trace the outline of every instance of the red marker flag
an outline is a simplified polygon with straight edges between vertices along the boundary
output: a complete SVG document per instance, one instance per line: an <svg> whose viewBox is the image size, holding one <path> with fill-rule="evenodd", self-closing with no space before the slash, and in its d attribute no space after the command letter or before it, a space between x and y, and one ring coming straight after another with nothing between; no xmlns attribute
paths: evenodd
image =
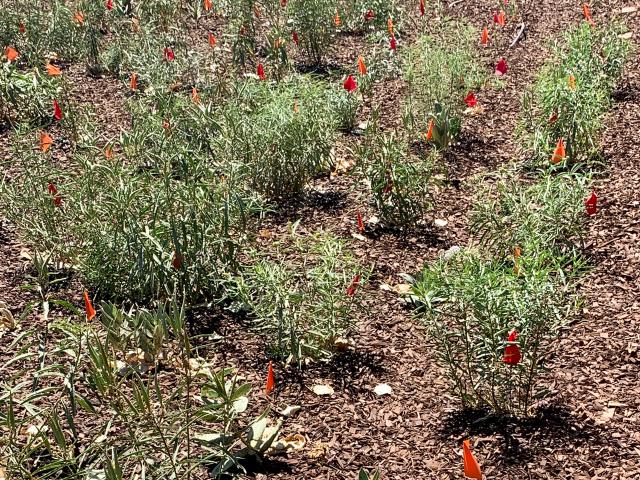
<svg viewBox="0 0 640 480"><path fill-rule="evenodd" d="M357 83L352 75L349 75L343 85L344 89L350 92L354 91L357 87Z"/></svg>
<svg viewBox="0 0 640 480"><path fill-rule="evenodd" d="M346 291L347 296L352 297L354 296L358 287L360 283L361 278L359 274L356 274L353 279L351 283L348 287Z"/></svg>
<svg viewBox="0 0 640 480"><path fill-rule="evenodd" d="M597 212L597 202L598 198L595 192L592 192L591 196L585 201L585 206L587 215L592 216L596 214Z"/></svg>
<svg viewBox="0 0 640 480"><path fill-rule="evenodd" d="M63 114L61 108L58 103L57 100L54 99L53 103L54 109L54 116L55 120L59 121L63 118Z"/></svg>
<svg viewBox="0 0 640 480"><path fill-rule="evenodd" d="M495 68L495 74L498 76L502 76L506 74L508 70L508 68L505 60L504 59L500 59Z"/></svg>
<svg viewBox="0 0 640 480"><path fill-rule="evenodd" d="M505 348L503 359L503 363L510 365L517 365L521 360L521 354L519 346L515 343L518 335L515 329L510 332L508 338L508 342L510 342Z"/></svg>
<svg viewBox="0 0 640 480"><path fill-rule="evenodd" d="M564 139L560 138L558 141L557 145L552 156L551 161L552 164L557 164L561 162L565 159L566 155L566 152L564 143Z"/></svg>
<svg viewBox="0 0 640 480"><path fill-rule="evenodd" d="M477 99L474 94L473 92L469 92L467 96L466 96L464 100L468 107L473 107L477 105Z"/></svg>
<svg viewBox="0 0 640 480"><path fill-rule="evenodd" d="M482 31L481 38L481 44L485 47L487 46L489 39L489 35L488 28L485 26Z"/></svg>
<svg viewBox="0 0 640 480"><path fill-rule="evenodd" d="M273 368L272 361L270 361L268 367L267 379L266 381L265 392L266 396L270 396L269 395L273 390L275 386L275 380Z"/></svg>

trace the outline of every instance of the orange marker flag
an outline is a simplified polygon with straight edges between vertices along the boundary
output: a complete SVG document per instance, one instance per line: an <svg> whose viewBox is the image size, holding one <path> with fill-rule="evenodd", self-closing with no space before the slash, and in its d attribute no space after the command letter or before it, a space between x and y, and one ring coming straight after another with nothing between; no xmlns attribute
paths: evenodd
<svg viewBox="0 0 640 480"><path fill-rule="evenodd" d="M501 10L498 15L498 24L503 27L506 25L506 12L505 14L504 10Z"/></svg>
<svg viewBox="0 0 640 480"><path fill-rule="evenodd" d="M210 0L204 0L204 10L207 11L211 10L212 6L212 1Z"/></svg>
<svg viewBox="0 0 640 480"><path fill-rule="evenodd" d="M214 34L210 32L208 34L208 40L210 48L215 48L217 41L217 40Z"/></svg>
<svg viewBox="0 0 640 480"><path fill-rule="evenodd" d="M130 87L131 91L136 91L137 89L137 75L134 71L131 75L130 82Z"/></svg>
<svg viewBox="0 0 640 480"><path fill-rule="evenodd" d="M393 36L394 34L394 25L393 21L391 17L389 17L387 23L387 28L390 36Z"/></svg>
<svg viewBox="0 0 640 480"><path fill-rule="evenodd" d="M53 141L52 137L44 131L40 131L40 150L45 153L49 150L52 145Z"/></svg>
<svg viewBox="0 0 640 480"><path fill-rule="evenodd" d="M334 23L338 28L341 24L342 22L338 11L336 10L335 16L334 19Z"/></svg>
<svg viewBox="0 0 640 480"><path fill-rule="evenodd" d="M582 7L584 18L591 26L594 26L595 24L591 16L590 9L588 5L589 4L584 3Z"/></svg>
<svg viewBox="0 0 640 480"><path fill-rule="evenodd" d="M9 62L13 62L14 61L18 58L19 54L17 50L10 46L5 47L5 54Z"/></svg>
<svg viewBox="0 0 640 480"><path fill-rule="evenodd" d="M520 268L519 261L522 252L520 247L516 246L514 250L514 273L517 275L521 274L520 273Z"/></svg>
<svg viewBox="0 0 640 480"><path fill-rule="evenodd" d="M87 290L85 290L84 293L84 299L87 321L91 321L95 316L96 312L91 303Z"/></svg>
<svg viewBox="0 0 640 480"><path fill-rule="evenodd" d="M575 75L569 75L568 80L568 85L571 90L575 90L576 88L576 80L574 76Z"/></svg>
<svg viewBox="0 0 640 480"><path fill-rule="evenodd" d="M82 12L78 11L77 10L74 14L74 19L78 24L82 25L84 22L84 16Z"/></svg>
<svg viewBox="0 0 640 480"><path fill-rule="evenodd" d="M358 59L358 67L360 75L364 76L367 72L367 68L364 60L362 56L361 55Z"/></svg>
<svg viewBox="0 0 640 480"><path fill-rule="evenodd" d="M192 88L191 98L194 103L198 105L201 103L201 100L198 92L195 86Z"/></svg>
<svg viewBox="0 0 640 480"><path fill-rule="evenodd" d="M275 386L275 380L273 368L272 361L270 361L268 367L267 381L266 382L265 392L268 397L270 393L271 393Z"/></svg>
<svg viewBox="0 0 640 480"><path fill-rule="evenodd" d="M561 162L565 159L566 155L565 147L563 138L559 138L557 145L552 156L551 161L552 164L557 164Z"/></svg>
<svg viewBox="0 0 640 480"><path fill-rule="evenodd" d="M46 66L46 70L48 75L51 76L58 76L62 74L61 69L54 65L50 63L49 62Z"/></svg>
<svg viewBox="0 0 640 480"><path fill-rule="evenodd" d="M427 129L426 137L427 141L431 141L433 137L434 124L434 120L432 119L430 119L428 126L428 131Z"/></svg>
<svg viewBox="0 0 640 480"><path fill-rule="evenodd" d="M464 476L471 479L478 480L482 480L482 475L480 467L477 461L473 455L470 448L470 444L469 440L464 440L463 445Z"/></svg>
<svg viewBox="0 0 640 480"><path fill-rule="evenodd" d="M485 26L482 31L481 38L481 44L485 47L487 46L489 39L489 35L488 28Z"/></svg>
<svg viewBox="0 0 640 480"><path fill-rule="evenodd" d="M109 146L107 146L104 151L106 159L110 159L113 158L113 149Z"/></svg>

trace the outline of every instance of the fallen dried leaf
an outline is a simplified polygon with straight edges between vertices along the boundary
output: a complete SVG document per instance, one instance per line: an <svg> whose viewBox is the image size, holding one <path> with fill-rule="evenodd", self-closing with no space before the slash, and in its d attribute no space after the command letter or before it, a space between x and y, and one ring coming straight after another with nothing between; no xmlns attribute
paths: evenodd
<svg viewBox="0 0 640 480"><path fill-rule="evenodd" d="M293 405L295 406L288 406L283 410L280 413L282 416L287 417L294 415L296 413L301 410L301 406L297 406Z"/></svg>
<svg viewBox="0 0 640 480"><path fill-rule="evenodd" d="M393 287L393 291L400 295L405 295L410 293L411 291L411 285L404 283L402 284L398 284Z"/></svg>
<svg viewBox="0 0 640 480"><path fill-rule="evenodd" d="M331 386L327 385L315 385L312 389L315 394L319 396L330 396L334 394L334 390Z"/></svg>
<svg viewBox="0 0 640 480"><path fill-rule="evenodd" d="M334 347L335 347L337 351L343 352L347 350L350 346L354 346L353 342L352 342L347 339L339 337L334 340Z"/></svg>
<svg viewBox="0 0 640 480"><path fill-rule="evenodd" d="M291 434L275 441L267 453L274 454L280 454L285 453L292 450L302 450L306 444L306 440L304 436L300 434Z"/></svg>
<svg viewBox="0 0 640 480"><path fill-rule="evenodd" d="M325 455L329 448L329 444L322 442L315 442L312 446L310 450L308 451L307 456L312 459L315 459Z"/></svg>
<svg viewBox="0 0 640 480"><path fill-rule="evenodd" d="M484 107L481 105L476 105L476 106L465 109L463 113L464 115L475 116L479 115L484 113L485 111Z"/></svg>
<svg viewBox="0 0 640 480"><path fill-rule="evenodd" d="M0 301L0 328L5 328L11 330L15 328L15 321L13 316L6 303Z"/></svg>
<svg viewBox="0 0 640 480"><path fill-rule="evenodd" d="M392 389L388 384L382 383L383 384L378 384L374 389L374 393L379 396L387 395L391 394L393 390Z"/></svg>
<svg viewBox="0 0 640 480"><path fill-rule="evenodd" d="M433 223L435 227L441 228L446 227L444 226L448 225L448 221L443 219L435 219Z"/></svg>
<svg viewBox="0 0 640 480"><path fill-rule="evenodd" d="M601 421L606 422L610 420L614 417L616 409L614 408L606 408L603 413L601 417Z"/></svg>

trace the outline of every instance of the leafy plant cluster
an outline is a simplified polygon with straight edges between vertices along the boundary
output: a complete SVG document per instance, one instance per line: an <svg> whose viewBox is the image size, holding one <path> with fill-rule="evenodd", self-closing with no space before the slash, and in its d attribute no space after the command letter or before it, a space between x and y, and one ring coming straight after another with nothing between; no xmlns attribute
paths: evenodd
<svg viewBox="0 0 640 480"><path fill-rule="evenodd" d="M590 176L572 171L556 175L544 175L532 182L518 180L514 175L504 175L494 183L485 186L478 195L481 200L475 205L470 223L471 229L480 244L486 249L496 255L504 257L512 255L514 246L519 246L522 252L549 252L554 256L560 258L580 256L576 244L581 244L584 236L585 224L584 220L585 216L584 196L590 182Z"/></svg>
<svg viewBox="0 0 640 480"><path fill-rule="evenodd" d="M296 35L298 43L290 42L293 47L298 47L302 51L307 62L314 65L320 65L333 44L336 37L342 33L363 32L374 33L386 30L389 17L399 19L400 11L394 0L352 0L346 1L324 0L288 0L284 9L284 13L286 24Z"/></svg>
<svg viewBox="0 0 640 480"><path fill-rule="evenodd" d="M460 132L463 114L468 105L465 101L467 96L482 85L485 76L480 61L475 30L462 22L444 19L419 38L415 44L406 48L402 60L405 79L408 85L404 115L404 131L382 132L379 116L375 108L364 132L364 139L354 151L358 162L356 171L371 191L372 203L383 224L404 230L410 229L421 223L433 204L432 192L443 152L456 139ZM370 72L366 71L357 78L362 83L357 87L364 92L370 85ZM432 144L435 148L421 148L424 143Z"/></svg>
<svg viewBox="0 0 640 480"><path fill-rule="evenodd" d="M542 170L533 178L521 178L521 172L508 172L488 181L480 192L470 220L475 246L446 252L441 259L426 267L413 283L412 298L419 306L419 315L426 323L440 362L449 378L452 390L465 406L486 407L498 413L529 415L547 393L541 381L561 328L575 315L579 301L575 296L576 280L587 266L580 250L587 217L597 212L596 204L588 205L591 172L575 168L568 171ZM534 119L529 127L542 142L545 158L559 135L567 141L568 155L575 162L596 152L596 140L616 79L620 76L627 47L617 36L615 27L596 28L585 23L566 34L563 42L556 45L555 55L543 68L529 98L535 98ZM558 118L547 122L553 112ZM576 77L567 85L569 74ZM523 106L526 111L531 105L525 102Z"/></svg>
<svg viewBox="0 0 640 480"><path fill-rule="evenodd" d="M365 130L364 142L355 150L358 160L358 172L366 181L370 189L374 206L382 221L387 225L404 229L410 229L423 220L426 212L431 208L433 201L431 194L434 182L432 178L438 153L434 151L423 154L414 153L407 139L396 132L387 133L381 131L378 122L378 116L375 111Z"/></svg>
<svg viewBox="0 0 640 480"><path fill-rule="evenodd" d="M332 165L331 151L336 131L342 120L337 115L335 105L340 102L344 93L326 87L317 82L303 78L293 77L276 85L268 85L262 82L248 82L238 90L238 94L219 110L219 126L221 134L212 146L217 159L233 167L249 188L271 200L288 199L300 194L314 176L328 172Z"/></svg>
<svg viewBox="0 0 640 480"><path fill-rule="evenodd" d="M23 159L25 167L30 167L30 174L21 176L4 188L8 217L16 222L26 240L37 250L79 270L87 284L100 291L103 296L140 302L170 297L175 294L193 300L219 293L226 274L233 271L236 260L236 250L243 242L248 211L241 195L220 179L216 169L197 163L197 157L181 157L181 177L176 179L170 157L143 170L116 157L97 162L89 151L74 156L74 169L62 171L41 159L39 154ZM56 188L56 194L52 196L51 188Z"/></svg>
<svg viewBox="0 0 640 480"><path fill-rule="evenodd" d="M47 8L35 8L30 4L22 2L4 2L0 7L0 44L3 48L7 46L13 46L21 55L21 61L32 66L40 65L43 58L48 58L52 55L59 59L74 60L81 58L86 51L86 44L85 33L81 25L74 17L74 11L68 3L60 0L54 0L47 3Z"/></svg>
<svg viewBox="0 0 640 480"><path fill-rule="evenodd" d="M169 297L176 294L191 301L220 296L227 280L236 273L238 252L246 245L247 235L257 224L256 213L263 209L266 201L288 199L300 194L313 176L330 170L332 142L338 123L332 104L341 94L304 78L295 78L272 87L249 78L226 100L215 92L202 92L201 104L179 95L155 93L132 101L132 129L106 148L118 151L109 159L95 143L90 142L77 151L63 170L48 160L48 154L38 151L27 154L15 168L31 172L7 182L2 191L8 217L19 227L26 241L40 252L77 269L87 283L107 298L134 299L138 302ZM30 134L24 143L33 141Z"/></svg>
<svg viewBox="0 0 640 480"><path fill-rule="evenodd" d="M10 478L104 478L110 480L130 478L196 478L207 475L217 478L229 470L243 471L244 460L265 454L277 439L282 423L269 418L269 408L253 417L248 414L251 385L241 380L235 371L206 363L198 354L186 332L185 310L174 302L169 302L152 311L143 310L124 312L112 304L103 304L102 325L48 321L45 333L26 329L11 345L19 353L10 364L2 365L3 381L0 385L0 428L3 434L0 446L4 470ZM46 317L51 299L45 295L41 308ZM34 381L21 382L26 371Z"/></svg>
<svg viewBox="0 0 640 480"><path fill-rule="evenodd" d="M567 31L561 40L553 44L551 56L538 75L534 85L523 95L522 116L518 132L525 146L526 164L532 167L543 167L547 165L558 142L561 138L565 145L567 163L572 164L597 158L599 151L599 137L602 131L604 117L610 107L612 93L619 78L630 47L628 42L620 38L622 27L616 24L595 27L584 21L580 26Z"/></svg>
<svg viewBox="0 0 640 480"><path fill-rule="evenodd" d="M431 338L435 345L439 361L451 381L452 390L465 406L487 407L495 412L528 415L547 392L541 381L560 330L575 315L579 302L575 297L576 277L585 270L585 263L575 242L583 231L585 220L584 205L586 178L566 176L544 177L541 181L527 184L509 177L500 179L494 188L485 190L486 198L479 198L472 216L472 227L477 245L447 252L442 258L425 268L413 285L412 298L419 306L419 315L426 324ZM516 348L518 360L511 363L507 357Z"/></svg>
<svg viewBox="0 0 640 480"><path fill-rule="evenodd" d="M424 270L413 287L413 294L420 304L420 311L435 345L439 362L445 366L453 392L465 405L489 407L496 413L528 413L534 402L541 399L546 390L538 384L538 377L544 370L544 361L551 352L559 330L572 314L574 305L566 279L563 275L532 254L515 269L513 263L500 258L488 258L472 248L462 250L449 259L440 259ZM517 343L523 355L517 366L503 362L509 335L513 330L517 331Z"/></svg>
<svg viewBox="0 0 640 480"><path fill-rule="evenodd" d="M17 125L22 122L29 122L35 125L44 123L51 118L53 109L52 102L60 88L59 82L43 73L40 69L22 70L13 62L5 62L0 65L0 123L7 123L11 125Z"/></svg>
<svg viewBox="0 0 640 480"><path fill-rule="evenodd" d="M244 267L242 277L237 280L235 296L237 303L235 308L250 312L256 320L256 328L269 333L269 337L274 339L271 346L273 354L285 360L300 365L309 360L326 358L347 346L346 337L354 325L355 319L354 314L360 307L360 291L366 280L367 274L347 251L345 243L329 233L323 232L306 237L297 233L297 225L292 225L290 237L274 246L274 253L267 255L253 251L250 262Z"/></svg>
<svg viewBox="0 0 640 480"><path fill-rule="evenodd" d="M470 92L474 92L485 82L486 74L480 60L478 45L478 32L473 28L459 21L445 19L432 29L433 31L419 37L415 44L407 48L404 55L404 77L408 85L403 121L406 129L415 135L434 143L438 149L444 150L458 137L461 128L463 111L468 107L464 100ZM430 138L426 138L431 121L433 126Z"/></svg>

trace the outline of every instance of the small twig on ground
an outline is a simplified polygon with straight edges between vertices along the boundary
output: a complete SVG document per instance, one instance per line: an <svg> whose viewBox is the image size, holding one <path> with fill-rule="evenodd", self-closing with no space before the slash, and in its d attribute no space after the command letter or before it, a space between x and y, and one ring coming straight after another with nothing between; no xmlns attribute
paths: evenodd
<svg viewBox="0 0 640 480"><path fill-rule="evenodd" d="M513 40L509 46L509 48L511 48L517 44L521 39L523 36L525 29L525 23L523 22L517 25L518 29L518 30L515 35Z"/></svg>

